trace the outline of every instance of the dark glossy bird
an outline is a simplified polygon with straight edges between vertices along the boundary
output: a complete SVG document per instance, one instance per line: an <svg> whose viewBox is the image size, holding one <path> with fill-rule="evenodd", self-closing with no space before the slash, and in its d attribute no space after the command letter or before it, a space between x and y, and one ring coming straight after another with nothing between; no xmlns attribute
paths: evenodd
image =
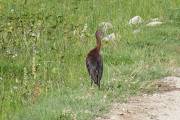
<svg viewBox="0 0 180 120"><path fill-rule="evenodd" d="M91 87L93 83L94 82L99 88L100 90L100 81L102 77L103 69L103 60L101 55L100 54L101 45L101 41L103 34L104 33L100 30L97 30L95 35L96 37L96 47L89 52L86 58L86 64L88 72L91 78Z"/></svg>

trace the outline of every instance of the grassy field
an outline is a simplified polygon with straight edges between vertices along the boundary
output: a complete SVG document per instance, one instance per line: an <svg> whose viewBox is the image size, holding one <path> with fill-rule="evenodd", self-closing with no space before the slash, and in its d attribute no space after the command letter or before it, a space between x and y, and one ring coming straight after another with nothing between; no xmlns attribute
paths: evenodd
<svg viewBox="0 0 180 120"><path fill-rule="evenodd" d="M110 104L115 101L124 101L128 96L135 95L141 92L151 92L155 89L151 86L152 80L173 74L167 69L180 66L180 0L28 0L0 0L0 93L0 120L81 120L90 120L107 111ZM97 28L98 24L106 21L111 22L114 27L112 31L116 34L116 39L114 43L110 42L103 42L102 53L104 61L104 72L102 80L102 86L101 90L90 87L90 79L87 72L85 64L85 58L89 50L95 46L95 38L94 34ZM142 25L133 27L128 24L129 19L137 15L141 16L145 21L156 17L161 18L164 24L156 27L146 27L143 23ZM141 32L137 34L133 34L134 28L140 28ZM83 31L85 25L87 29Z"/></svg>

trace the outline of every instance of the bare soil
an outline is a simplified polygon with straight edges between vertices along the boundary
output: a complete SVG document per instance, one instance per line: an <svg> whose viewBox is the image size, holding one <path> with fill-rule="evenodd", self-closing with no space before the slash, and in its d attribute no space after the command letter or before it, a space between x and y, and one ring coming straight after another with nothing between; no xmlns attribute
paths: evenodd
<svg viewBox="0 0 180 120"><path fill-rule="evenodd" d="M180 120L180 77L170 76L157 81L157 85L159 89L159 92L150 95L144 94L143 95L130 98L129 99L127 103L114 103L111 108L110 112L106 114L101 117L96 118L96 120ZM176 76L178 76L180 72L178 68Z"/></svg>

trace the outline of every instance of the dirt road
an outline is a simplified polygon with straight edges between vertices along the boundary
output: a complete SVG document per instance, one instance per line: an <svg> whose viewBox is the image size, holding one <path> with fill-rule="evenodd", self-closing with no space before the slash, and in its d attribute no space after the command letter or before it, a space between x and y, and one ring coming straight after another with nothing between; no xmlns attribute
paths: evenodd
<svg viewBox="0 0 180 120"><path fill-rule="evenodd" d="M111 108L110 112L101 117L99 117L95 120L180 120L180 77L170 76L172 77L167 77L162 79L158 81L158 85L160 89L160 92L150 95L149 95L143 94L145 95L130 98L127 103L114 103Z"/></svg>

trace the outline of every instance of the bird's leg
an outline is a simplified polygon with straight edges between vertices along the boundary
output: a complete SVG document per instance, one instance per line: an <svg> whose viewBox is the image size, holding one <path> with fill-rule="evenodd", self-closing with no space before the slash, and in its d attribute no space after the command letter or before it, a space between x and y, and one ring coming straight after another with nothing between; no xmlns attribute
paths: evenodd
<svg viewBox="0 0 180 120"><path fill-rule="evenodd" d="M98 81L98 87L100 90L100 81Z"/></svg>
<svg viewBox="0 0 180 120"><path fill-rule="evenodd" d="M100 84L98 84L98 88L100 89Z"/></svg>
<svg viewBox="0 0 180 120"><path fill-rule="evenodd" d="M91 86L92 88L93 81L91 79Z"/></svg>

